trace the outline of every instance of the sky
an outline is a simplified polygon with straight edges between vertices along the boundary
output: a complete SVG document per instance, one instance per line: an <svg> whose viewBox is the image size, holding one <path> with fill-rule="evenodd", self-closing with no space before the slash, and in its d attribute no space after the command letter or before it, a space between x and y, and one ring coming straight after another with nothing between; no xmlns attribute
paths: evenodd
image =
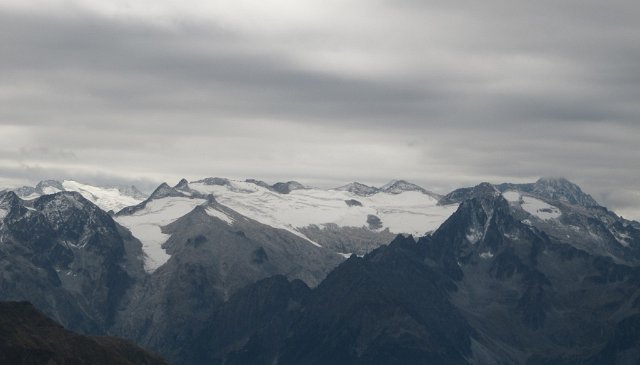
<svg viewBox="0 0 640 365"><path fill-rule="evenodd" d="M482 182L530 182L541 176L563 176L577 183L599 202L627 218L640 219L640 21L640 1L561 0L519 1L340 0L204 1L192 0L1 0L0 5L0 187L32 184L44 178L73 179L89 183L134 183L147 190L163 181L175 184L182 176L190 180L210 176L263 179L270 182L294 180L324 188L352 181L380 185L392 179L406 179L440 193Z"/></svg>

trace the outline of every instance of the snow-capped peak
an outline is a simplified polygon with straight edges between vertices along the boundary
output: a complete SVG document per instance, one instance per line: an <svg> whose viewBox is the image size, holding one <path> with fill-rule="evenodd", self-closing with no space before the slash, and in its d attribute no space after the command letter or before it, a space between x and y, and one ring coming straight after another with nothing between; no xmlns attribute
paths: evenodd
<svg viewBox="0 0 640 365"><path fill-rule="evenodd" d="M84 198L92 202L105 211L118 211L125 207L140 203L145 197L135 186L123 187L111 186L113 187L98 186L82 183L72 180L65 180L61 182L56 180L45 180L38 183L35 188L26 186L13 190L19 197L26 200L32 200L41 196L53 194L60 192L67 191L80 193Z"/></svg>
<svg viewBox="0 0 640 365"><path fill-rule="evenodd" d="M413 191L417 191L430 196L438 198L440 197L436 194L431 192L415 184L408 182L404 180L393 180L379 188L379 191L384 192L390 194L400 194L404 192Z"/></svg>
<svg viewBox="0 0 640 365"><path fill-rule="evenodd" d="M361 196L369 196L377 193L380 191L377 187L370 186L357 182L353 182L346 185L338 187L339 188L334 189L340 191L345 191Z"/></svg>

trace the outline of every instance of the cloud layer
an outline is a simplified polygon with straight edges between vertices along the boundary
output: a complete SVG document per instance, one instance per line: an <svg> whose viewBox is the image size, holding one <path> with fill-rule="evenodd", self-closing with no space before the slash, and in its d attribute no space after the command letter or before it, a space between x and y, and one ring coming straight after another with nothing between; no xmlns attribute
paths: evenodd
<svg viewBox="0 0 640 365"><path fill-rule="evenodd" d="M514 2L491 0L482 2L390 1L198 1L28 1L6 0L0 6L0 181L7 185L53 177L69 177L92 182L134 182L148 187L160 181L208 176L255 177L273 181L294 178L310 184L329 186L355 179L378 184L392 178L407 178L441 192L482 181L529 181L541 176L565 176L580 184L600 202L629 217L640 218L640 49L635 45L640 36L640 5L627 1L562 1Z"/></svg>

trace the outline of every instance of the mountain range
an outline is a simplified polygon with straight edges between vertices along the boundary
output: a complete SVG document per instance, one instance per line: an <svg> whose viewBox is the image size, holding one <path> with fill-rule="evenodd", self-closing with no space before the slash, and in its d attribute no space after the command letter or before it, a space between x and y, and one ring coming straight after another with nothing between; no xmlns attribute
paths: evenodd
<svg viewBox="0 0 640 365"><path fill-rule="evenodd" d="M480 184L441 196L400 179L378 188L356 183L329 190L307 187L294 181L270 185L261 181L210 178L174 185L163 184L147 197L134 188L97 187L72 181L45 181L32 188L25 187L0 193L0 300L30 300L37 308L70 329L89 334L122 336L163 355L175 364L539 364L635 364L640 355L640 224L616 216L567 179L543 178L531 184Z"/></svg>

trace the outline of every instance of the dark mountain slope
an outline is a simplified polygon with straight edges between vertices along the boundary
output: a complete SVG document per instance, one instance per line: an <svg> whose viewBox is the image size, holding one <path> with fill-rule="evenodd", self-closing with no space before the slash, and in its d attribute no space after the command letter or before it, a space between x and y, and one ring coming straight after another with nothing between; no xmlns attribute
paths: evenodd
<svg viewBox="0 0 640 365"><path fill-rule="evenodd" d="M143 275L140 246L106 213L77 193L67 192L46 195L29 202L22 201L11 191L0 196L0 208L7 213L0 222L0 300L31 300L39 309L73 329L89 333L100 333L113 322L117 312L124 303L127 292L139 276Z"/></svg>
<svg viewBox="0 0 640 365"><path fill-rule="evenodd" d="M271 278L249 286L234 296L211 318L199 340L185 347L185 353L199 354L198 358L183 363L204 364L273 364L466 364L466 356L471 355L471 344L474 331L456 309L448 302L447 288L453 288L451 281L423 264L424 250L411 238L398 237L391 245L377 250L363 259L353 256L330 274L316 289L309 291L298 282L289 283L282 278Z"/></svg>
<svg viewBox="0 0 640 365"><path fill-rule="evenodd" d="M265 281L249 286L234 296L204 325L206 335L185 349L202 363L224 364L424 364L636 364L640 350L640 337L636 327L640 313L640 268L624 257L635 257L637 247L632 239L621 257L594 244L607 245L610 241L571 241L559 236L558 227L585 219L594 219L592 208L549 200L558 210L551 218L516 201L507 200L492 184L482 184L467 191L468 197L454 214L432 235L418 240L399 237L387 247L380 248L362 258L352 257L337 268L315 289L294 294L282 279ZM240 326L233 325L245 310L253 321ZM606 214L584 228L604 224L615 216ZM629 237L636 237L632 227L626 227Z"/></svg>
<svg viewBox="0 0 640 365"><path fill-rule="evenodd" d="M112 337L91 337L79 335L67 330L38 311L29 302L0 302L0 363L15 365L48 365L52 364L65 365L79 365L83 364L102 365L166 365L167 363L160 358L124 340Z"/></svg>
<svg viewBox="0 0 640 365"><path fill-rule="evenodd" d="M136 289L133 302L120 315L118 323L113 329L114 333L126 337L157 351L161 351L170 360L179 360L182 356L182 346L198 337L197 325L206 320L226 301L241 288L265 278L277 275L283 275L292 280L299 279L314 287L344 259L330 250L317 246L285 230L273 228L249 219L218 203L211 196L207 202L162 229L171 236L164 245L171 257L168 261L154 272Z"/></svg>

